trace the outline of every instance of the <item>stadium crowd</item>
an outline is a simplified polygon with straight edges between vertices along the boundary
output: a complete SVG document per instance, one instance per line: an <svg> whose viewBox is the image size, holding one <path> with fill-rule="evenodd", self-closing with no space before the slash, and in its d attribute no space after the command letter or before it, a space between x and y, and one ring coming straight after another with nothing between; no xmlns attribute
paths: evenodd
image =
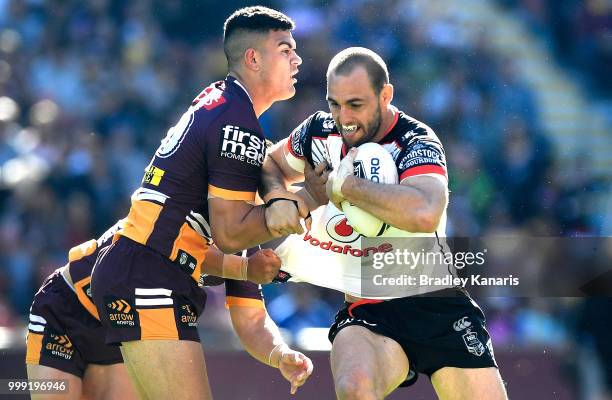
<svg viewBox="0 0 612 400"><path fill-rule="evenodd" d="M69 247L97 236L128 211L128 197L139 184L149 157L169 128L206 83L223 78L225 66L220 37L220 21L241 3L185 2L178 0L125 2L116 0L22 1L1 0L0 5L0 326L23 326L35 290L52 270L64 264ZM295 99L277 104L262 117L262 125L270 140L284 138L295 125L317 109L325 110L325 70L332 54L345 47L359 45L376 49L387 62L395 88L395 104L437 131L446 148L450 177L449 236L484 236L495 233L542 236L599 235L600 222L589 205L589 196L603 185L594 177L581 172L579 158L573 175L556 162L554 149L542 127L534 94L517 73L512 60L500 57L488 41L486 33L466 35L451 21L425 20L414 2L393 0L381 7L377 1L313 1L261 2L281 9L296 20L298 52L303 59ZM499 2L508 10L522 15L535 34L555 49L561 62L583 77L598 96L610 96L612 83L608 69L612 53L610 6L603 0L575 1L517 0ZM493 340L499 348L543 343L558 348L566 346L579 323L570 323L579 301L511 297L478 299L488 312ZM272 285L265 288L269 312L279 325L296 334L304 327L328 327L343 296L308 285ZM223 339L230 328L223 309L224 295L213 289L201 325L205 341ZM518 264L526 262L527 253L512 260Z"/></svg>

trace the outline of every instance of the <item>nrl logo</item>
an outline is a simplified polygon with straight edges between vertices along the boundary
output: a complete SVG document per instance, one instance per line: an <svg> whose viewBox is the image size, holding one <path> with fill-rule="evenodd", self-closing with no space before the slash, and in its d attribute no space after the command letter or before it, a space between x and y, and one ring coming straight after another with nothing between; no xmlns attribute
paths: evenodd
<svg viewBox="0 0 612 400"><path fill-rule="evenodd" d="M357 161L353 163L354 173L354 175L360 178L365 179L366 179L365 167L364 166L362 161Z"/></svg>

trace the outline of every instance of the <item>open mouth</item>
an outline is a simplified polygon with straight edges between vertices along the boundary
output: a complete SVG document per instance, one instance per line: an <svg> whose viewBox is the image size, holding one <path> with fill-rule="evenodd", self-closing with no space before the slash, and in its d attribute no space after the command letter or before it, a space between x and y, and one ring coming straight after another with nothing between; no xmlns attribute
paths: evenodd
<svg viewBox="0 0 612 400"><path fill-rule="evenodd" d="M345 136L352 136L356 134L359 130L359 128L358 126L353 124L354 125L341 125L341 133Z"/></svg>

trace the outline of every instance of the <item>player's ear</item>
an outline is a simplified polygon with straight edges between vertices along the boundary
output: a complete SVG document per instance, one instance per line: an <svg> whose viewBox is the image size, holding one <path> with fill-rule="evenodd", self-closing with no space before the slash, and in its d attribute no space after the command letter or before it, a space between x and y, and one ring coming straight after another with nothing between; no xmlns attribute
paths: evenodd
<svg viewBox="0 0 612 400"><path fill-rule="evenodd" d="M381 90L380 95L380 99L383 104L385 107L390 104L393 98L394 89L392 84L388 83L389 84L385 84Z"/></svg>
<svg viewBox="0 0 612 400"><path fill-rule="evenodd" d="M252 48L247 48L243 55L244 63L247 69L253 71L259 71L261 67L261 55L256 49Z"/></svg>

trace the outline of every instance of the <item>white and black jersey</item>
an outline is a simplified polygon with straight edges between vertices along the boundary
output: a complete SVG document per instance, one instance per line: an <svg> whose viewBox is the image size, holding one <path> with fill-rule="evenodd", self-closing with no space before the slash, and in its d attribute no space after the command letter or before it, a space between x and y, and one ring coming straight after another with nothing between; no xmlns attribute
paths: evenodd
<svg viewBox="0 0 612 400"><path fill-rule="evenodd" d="M302 235L292 235L275 249L283 261L282 270L288 273L293 281L301 281L338 290L358 297L369 298L386 298L403 297L442 289L453 285L420 285L418 281L401 289L376 288L366 284L364 274L372 263L373 253L395 251L398 247L417 246L413 251L424 253L445 251L439 240L445 236L446 210L435 233L413 233L391 227L381 236L388 239L378 240L374 246L368 241L362 241L362 236L349 225L344 214L330 202L313 213L312 230ZM446 159L442 144L431 128L396 109L395 118L389 130L379 144L391 154L396 165L400 182L412 176L421 175L434 176L446 183L447 179ZM303 173L305 161L314 166L325 160L335 169L348 151L330 113L319 111L310 116L291 133L287 141L286 160L293 169ZM448 264L423 262L410 266L408 273L418 276L441 278L449 274Z"/></svg>

